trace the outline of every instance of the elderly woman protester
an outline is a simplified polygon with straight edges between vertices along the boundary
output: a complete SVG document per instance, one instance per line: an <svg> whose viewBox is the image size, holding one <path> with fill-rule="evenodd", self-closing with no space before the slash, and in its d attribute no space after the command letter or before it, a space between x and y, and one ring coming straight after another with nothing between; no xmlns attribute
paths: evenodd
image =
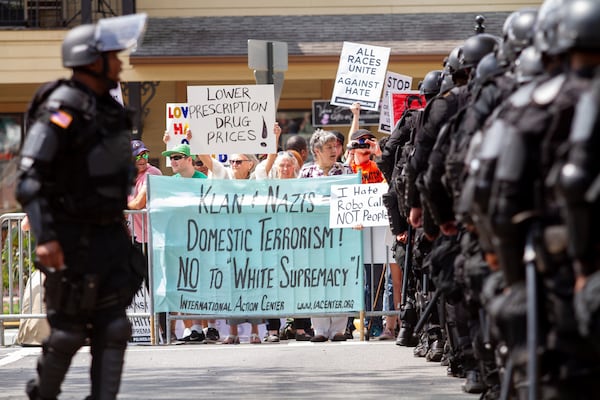
<svg viewBox="0 0 600 400"><path fill-rule="evenodd" d="M352 174L353 172L350 167L337 161L337 137L334 133L319 129L312 134L310 141L310 148L314 158L314 163L303 166L299 174L299 178L309 178L347 174ZM330 317L315 317L311 318L314 336L311 340L313 342L324 342L330 339L333 341L346 341L345 333L347 317L343 316L332 316Z"/></svg>

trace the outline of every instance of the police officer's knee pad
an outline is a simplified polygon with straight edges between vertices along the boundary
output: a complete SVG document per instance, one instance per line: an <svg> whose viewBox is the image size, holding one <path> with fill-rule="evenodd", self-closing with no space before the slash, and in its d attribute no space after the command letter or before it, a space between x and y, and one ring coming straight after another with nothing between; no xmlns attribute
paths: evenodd
<svg viewBox="0 0 600 400"><path fill-rule="evenodd" d="M80 347L84 345L86 338L85 332L81 331L71 331L54 329L44 344L44 351L47 352L58 353L64 355L71 356L75 354Z"/></svg>
<svg viewBox="0 0 600 400"><path fill-rule="evenodd" d="M124 347L128 341L130 337L132 332L131 328L131 324L127 317L120 317L110 322L105 328L104 335L105 333L106 343L107 347L111 347L118 348Z"/></svg>

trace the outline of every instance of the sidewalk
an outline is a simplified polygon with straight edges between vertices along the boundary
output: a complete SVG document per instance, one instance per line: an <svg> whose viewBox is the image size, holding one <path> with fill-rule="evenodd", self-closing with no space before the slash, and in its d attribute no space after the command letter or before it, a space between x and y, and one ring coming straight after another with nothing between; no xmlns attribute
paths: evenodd
<svg viewBox="0 0 600 400"><path fill-rule="evenodd" d="M204 398L215 399L254 399L269 400L294 399L345 400L349 399L378 400L385 398L407 400L476 400L479 396L464 393L461 389L462 379L447 377L445 367L413 356L411 348L397 346L391 341L358 341L314 343L289 340L276 344L242 345L194 344L171 346L130 346L127 351L119 400L163 400ZM0 354L9 352L11 359L2 366L0 399L23 399L23 388L26 381L35 375L35 368L40 348L16 348L0 350ZM64 383L62 398L81 398L89 394L89 346L78 351Z"/></svg>

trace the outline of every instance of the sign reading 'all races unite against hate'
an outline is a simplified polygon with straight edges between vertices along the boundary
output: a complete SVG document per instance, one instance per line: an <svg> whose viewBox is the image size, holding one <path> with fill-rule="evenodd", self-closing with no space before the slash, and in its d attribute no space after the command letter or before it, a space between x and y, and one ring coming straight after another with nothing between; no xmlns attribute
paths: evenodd
<svg viewBox="0 0 600 400"><path fill-rule="evenodd" d="M348 106L355 102L360 102L362 110L378 110L379 103L390 52L390 48L348 42L344 42L333 91L331 105Z"/></svg>
<svg viewBox="0 0 600 400"><path fill-rule="evenodd" d="M277 151L273 129L276 115L273 85L228 85L224 86L187 86L189 123L192 134L190 146L193 153L202 154L221 153L225 154L238 153L273 153Z"/></svg>
<svg viewBox="0 0 600 400"><path fill-rule="evenodd" d="M363 310L363 267L361 231L350 229L330 228L329 223L331 184L352 185L361 182L358 174L313 179L271 180L219 180L179 179L161 176L149 176L148 192L153 268L154 311L175 311L206 315L286 317L292 315L311 315L353 312Z"/></svg>

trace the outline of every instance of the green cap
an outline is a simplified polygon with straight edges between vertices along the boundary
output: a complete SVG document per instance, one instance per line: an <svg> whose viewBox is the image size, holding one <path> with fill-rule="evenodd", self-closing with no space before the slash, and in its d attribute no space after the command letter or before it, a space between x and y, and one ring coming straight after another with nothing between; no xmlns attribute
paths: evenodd
<svg viewBox="0 0 600 400"><path fill-rule="evenodd" d="M174 154L182 154L188 157L191 156L190 147L188 144L181 144L169 150L162 152L162 156L169 157Z"/></svg>

